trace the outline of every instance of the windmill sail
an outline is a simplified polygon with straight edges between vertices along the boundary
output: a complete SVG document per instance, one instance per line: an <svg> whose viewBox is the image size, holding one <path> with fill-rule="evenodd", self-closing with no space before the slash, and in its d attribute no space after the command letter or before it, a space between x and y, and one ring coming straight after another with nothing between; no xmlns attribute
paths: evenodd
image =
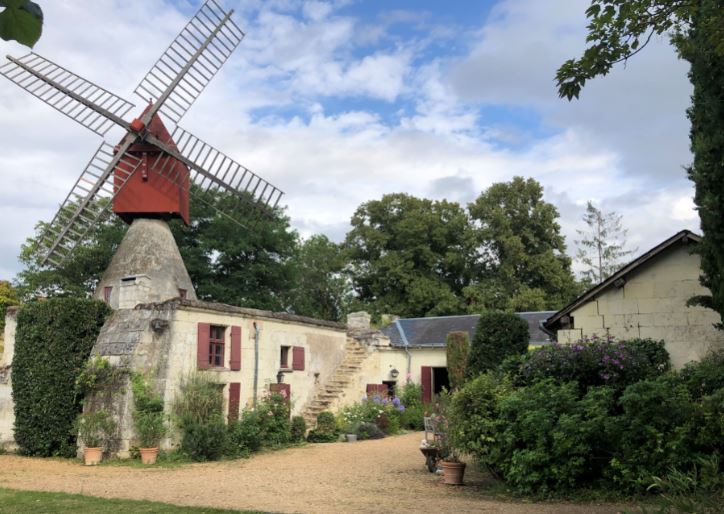
<svg viewBox="0 0 724 514"><path fill-rule="evenodd" d="M191 180L203 190L217 189L233 193L245 200L251 199L266 207L276 208L284 193L280 190L247 168L180 127L176 127L172 134L172 138L179 152L173 154L173 149L159 156L156 163L161 165L157 168L164 174L171 169L174 162L181 161L191 169Z"/></svg>
<svg viewBox="0 0 724 514"><path fill-rule="evenodd" d="M227 13L213 0L208 0L184 28L136 88L134 92L143 99L161 105L158 109L165 119L177 124L199 95L228 58L244 37L244 33L230 18L232 11Z"/></svg>
<svg viewBox="0 0 724 514"><path fill-rule="evenodd" d="M49 105L94 132L102 136L133 108L133 104L35 53L30 53L18 59L8 56L9 61L0 67L0 74L4 76Z"/></svg>
<svg viewBox="0 0 724 514"><path fill-rule="evenodd" d="M110 144L103 142L95 153L69 193L56 215L44 232L40 243L44 250L42 264L50 263L57 266L61 265L77 246L84 241L92 228L105 220L109 213L113 198L122 190L128 179L139 166L141 160L125 152L124 144L118 152Z"/></svg>

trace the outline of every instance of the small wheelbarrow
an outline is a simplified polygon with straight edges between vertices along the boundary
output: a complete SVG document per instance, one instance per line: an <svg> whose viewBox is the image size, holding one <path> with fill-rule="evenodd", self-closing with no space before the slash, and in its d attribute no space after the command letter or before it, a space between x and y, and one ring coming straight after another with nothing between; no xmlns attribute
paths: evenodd
<svg viewBox="0 0 724 514"><path fill-rule="evenodd" d="M440 451L436 448L432 447L430 448L420 448L420 450L425 457L426 461L425 464L429 472L434 473L437 469L437 465L440 458Z"/></svg>

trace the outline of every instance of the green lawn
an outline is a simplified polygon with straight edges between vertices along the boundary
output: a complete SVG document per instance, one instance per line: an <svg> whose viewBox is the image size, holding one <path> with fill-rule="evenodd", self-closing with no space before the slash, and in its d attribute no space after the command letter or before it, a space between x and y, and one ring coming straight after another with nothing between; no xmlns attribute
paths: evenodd
<svg viewBox="0 0 724 514"><path fill-rule="evenodd" d="M0 511L4 514L42 514L51 513L96 514L125 512L137 514L161 514L165 513L182 514L200 514L227 513L263 514L255 511L242 511L197 507L184 507L156 502L98 498L76 494L54 493L16 490L0 488Z"/></svg>

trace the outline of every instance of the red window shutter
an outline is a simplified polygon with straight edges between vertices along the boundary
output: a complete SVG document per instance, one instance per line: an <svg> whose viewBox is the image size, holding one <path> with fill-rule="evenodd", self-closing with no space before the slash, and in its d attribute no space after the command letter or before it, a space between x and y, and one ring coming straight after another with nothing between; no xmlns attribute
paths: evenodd
<svg viewBox="0 0 724 514"><path fill-rule="evenodd" d="M297 347L293 347L292 366L292 370L305 370L305 351L304 347Z"/></svg>
<svg viewBox="0 0 724 514"><path fill-rule="evenodd" d="M240 397L240 383L229 383L229 388L228 418L230 423L231 422L238 420L239 415Z"/></svg>
<svg viewBox="0 0 724 514"><path fill-rule="evenodd" d="M421 366L421 377L422 395L422 399L424 403L430 403L432 400L432 385L432 367L428 366Z"/></svg>
<svg viewBox="0 0 724 514"><path fill-rule="evenodd" d="M230 366L231 371L237 371L241 369L241 328L238 326L232 326L230 340L231 338Z"/></svg>
<svg viewBox="0 0 724 514"><path fill-rule="evenodd" d="M289 404L291 396L290 384L283 383L279 384L270 384L270 393L277 393L281 395L284 399L285 403Z"/></svg>
<svg viewBox="0 0 724 514"><path fill-rule="evenodd" d="M198 323L197 352L197 369L208 369L209 365L209 346L210 324L206 323Z"/></svg>
<svg viewBox="0 0 724 514"><path fill-rule="evenodd" d="M366 387L366 392L367 396L374 396L376 389L376 384L367 384Z"/></svg>

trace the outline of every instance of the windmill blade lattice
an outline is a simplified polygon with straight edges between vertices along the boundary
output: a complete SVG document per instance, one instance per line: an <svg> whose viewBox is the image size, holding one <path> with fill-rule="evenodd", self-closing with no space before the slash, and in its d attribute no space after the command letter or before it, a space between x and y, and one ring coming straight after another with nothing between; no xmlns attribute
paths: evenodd
<svg viewBox="0 0 724 514"><path fill-rule="evenodd" d="M30 53L18 59L8 56L9 61L0 67L0 73L21 87L57 110L98 134L102 136L117 122L111 118L122 119L135 105L35 53Z"/></svg>
<svg viewBox="0 0 724 514"><path fill-rule="evenodd" d="M112 145L103 142L95 153L71 190L54 218L44 233L40 243L44 250L42 265L48 262L57 266L61 265L79 243L84 241L90 230L104 221L109 214L113 199L124 187L128 179L140 165L142 161L130 154L116 151Z"/></svg>
<svg viewBox="0 0 724 514"><path fill-rule="evenodd" d="M192 181L205 191L212 189L218 189L231 192L246 200L249 196L258 204L275 209L284 193L280 190L247 168L180 127L177 127L171 135L178 149L178 157L165 153L160 155L156 161L165 176L173 168L173 164L177 159L191 168L191 175Z"/></svg>
<svg viewBox="0 0 724 514"><path fill-rule="evenodd" d="M166 119L176 123L182 118L202 91L225 62L244 37L244 33L230 18L231 13L227 13L213 0L208 0L184 28L136 88L134 92L141 98L154 104L161 100L162 104L159 111ZM167 91L171 91L166 98L162 98Z"/></svg>

